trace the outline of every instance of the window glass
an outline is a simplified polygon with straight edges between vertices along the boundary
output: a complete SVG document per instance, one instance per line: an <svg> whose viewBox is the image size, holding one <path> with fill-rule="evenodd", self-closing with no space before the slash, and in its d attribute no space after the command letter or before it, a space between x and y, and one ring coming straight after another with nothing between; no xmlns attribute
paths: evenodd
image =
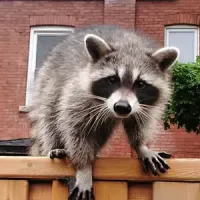
<svg viewBox="0 0 200 200"><path fill-rule="evenodd" d="M44 61L47 57L51 51L54 46L61 42L66 38L69 33L73 31L73 28L65 27L57 27L59 26L52 27L46 26L44 27L32 27L31 30L30 38L29 57L28 70L27 79L26 100L26 106L29 105L30 101L31 101L31 97L34 87L34 81L36 76Z"/></svg>
<svg viewBox="0 0 200 200"><path fill-rule="evenodd" d="M198 32L196 28L177 28L169 27L171 28L166 28L166 35L165 33L166 39L165 37L166 46L173 46L177 47L180 51L179 62L185 63L189 62L193 62L197 59L196 58L198 51Z"/></svg>
<svg viewBox="0 0 200 200"><path fill-rule="evenodd" d="M35 76L42 65L44 61L48 55L51 51L53 47L64 40L65 37L66 39L66 35L56 35L52 36L46 35L39 35L37 41L36 59Z"/></svg>

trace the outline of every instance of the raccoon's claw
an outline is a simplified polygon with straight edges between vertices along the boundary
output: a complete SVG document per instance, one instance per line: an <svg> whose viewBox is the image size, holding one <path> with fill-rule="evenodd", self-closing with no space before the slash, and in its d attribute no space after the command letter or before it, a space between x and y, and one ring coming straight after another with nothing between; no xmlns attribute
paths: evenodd
<svg viewBox="0 0 200 200"><path fill-rule="evenodd" d="M160 152L157 154L163 158L168 159L172 157L172 155L166 152Z"/></svg>
<svg viewBox="0 0 200 200"><path fill-rule="evenodd" d="M67 157L67 153L65 149L53 149L55 150L51 150L49 154L49 156L51 159L58 158L63 158Z"/></svg>
<svg viewBox="0 0 200 200"><path fill-rule="evenodd" d="M150 170L154 176L158 176L159 174L159 172L164 173L166 173L168 169L170 169L169 165L165 162L163 158L169 158L172 156L169 154L164 152L158 153L157 153L153 151L149 150L148 152L145 152L145 155L144 153L142 159L143 165L143 169L146 174L149 170Z"/></svg>
<svg viewBox="0 0 200 200"><path fill-rule="evenodd" d="M93 194L93 190L92 188L90 192L89 190L83 191L79 191L79 188L77 187L75 187L72 191L70 195L69 196L68 200L95 200L94 193Z"/></svg>

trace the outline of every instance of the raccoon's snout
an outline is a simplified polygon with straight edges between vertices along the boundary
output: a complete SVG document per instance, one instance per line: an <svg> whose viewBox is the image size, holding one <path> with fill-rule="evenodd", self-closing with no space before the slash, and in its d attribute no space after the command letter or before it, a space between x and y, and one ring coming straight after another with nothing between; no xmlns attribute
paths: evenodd
<svg viewBox="0 0 200 200"><path fill-rule="evenodd" d="M114 106L114 111L119 115L126 115L130 114L131 110L131 108L130 104L126 101L119 101L115 103Z"/></svg>

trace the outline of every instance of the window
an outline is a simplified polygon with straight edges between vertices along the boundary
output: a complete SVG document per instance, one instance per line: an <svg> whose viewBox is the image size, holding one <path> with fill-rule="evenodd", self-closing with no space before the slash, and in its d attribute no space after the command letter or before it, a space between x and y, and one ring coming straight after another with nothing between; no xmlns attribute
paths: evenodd
<svg viewBox="0 0 200 200"><path fill-rule="evenodd" d="M170 26L165 28L165 46L174 46L178 48L179 48L180 51L179 62L187 63L188 62L192 62L196 61L196 56L198 55L199 51L199 31L197 27L193 26Z"/></svg>
<svg viewBox="0 0 200 200"><path fill-rule="evenodd" d="M73 31L73 28L61 27L56 26L54 27L35 27L31 28L30 39L29 53L28 74L27 80L26 99L26 106L30 105L31 96L34 86L34 80L36 76L38 71L47 55L51 51L54 46L60 42L66 37L69 32Z"/></svg>

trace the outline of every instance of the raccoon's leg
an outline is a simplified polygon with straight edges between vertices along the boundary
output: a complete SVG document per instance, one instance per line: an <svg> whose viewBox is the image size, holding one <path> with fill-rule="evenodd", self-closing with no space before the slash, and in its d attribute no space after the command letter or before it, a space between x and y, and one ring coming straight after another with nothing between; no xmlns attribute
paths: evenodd
<svg viewBox="0 0 200 200"><path fill-rule="evenodd" d="M148 133L146 133L144 134L142 130L140 130L137 128L132 128L133 125L129 122L127 121L124 122L124 127L128 136L131 146L135 149L137 154L143 165L143 170L146 172L151 171L153 175L157 176L158 175L158 171L162 173L166 173L168 169L170 169L169 165L165 162L164 158L171 158L171 155L165 152L156 152L148 148L146 144L147 142L147 137ZM147 131L147 130L148 129L144 130Z"/></svg>
<svg viewBox="0 0 200 200"><path fill-rule="evenodd" d="M86 168L77 170L76 175L76 181L75 186L70 195L68 199L69 200L77 200L75 199L82 200L93 200L95 199L94 196L92 184L92 167L91 165L87 167Z"/></svg>
<svg viewBox="0 0 200 200"><path fill-rule="evenodd" d="M69 154L68 154L71 161L73 165L76 170L76 180L75 185L72 191L69 196L69 200L94 200L93 190L92 177L92 163L95 157L94 149L91 142L89 143L82 138L83 139L75 139L71 137L67 140L68 144L66 148Z"/></svg>
<svg viewBox="0 0 200 200"><path fill-rule="evenodd" d="M84 199L85 200L93 200L94 198L92 184L92 166L90 165L82 169L78 169L76 175L76 184L72 192L69 197L69 200L76 200L77 198L80 200ZM67 157L69 159L67 150L63 149L55 149L50 151L49 156L51 159L56 158L62 158Z"/></svg>
<svg viewBox="0 0 200 200"><path fill-rule="evenodd" d="M31 138L31 143L28 150L28 154L31 156L39 156L41 154L40 151L41 146L40 145L38 142L39 141L35 138Z"/></svg>
<svg viewBox="0 0 200 200"><path fill-rule="evenodd" d="M61 143L58 140L57 133L52 127L54 127L54 124L52 123L51 122L52 128L51 126L50 128L49 121L44 117L43 117L39 119L36 118L32 119L31 126L31 136L32 134L30 149L29 151L30 155L39 156L37 155L44 156L48 156L50 151L53 149L58 148L62 148L65 146L63 145L59 147L57 144L57 143Z"/></svg>

